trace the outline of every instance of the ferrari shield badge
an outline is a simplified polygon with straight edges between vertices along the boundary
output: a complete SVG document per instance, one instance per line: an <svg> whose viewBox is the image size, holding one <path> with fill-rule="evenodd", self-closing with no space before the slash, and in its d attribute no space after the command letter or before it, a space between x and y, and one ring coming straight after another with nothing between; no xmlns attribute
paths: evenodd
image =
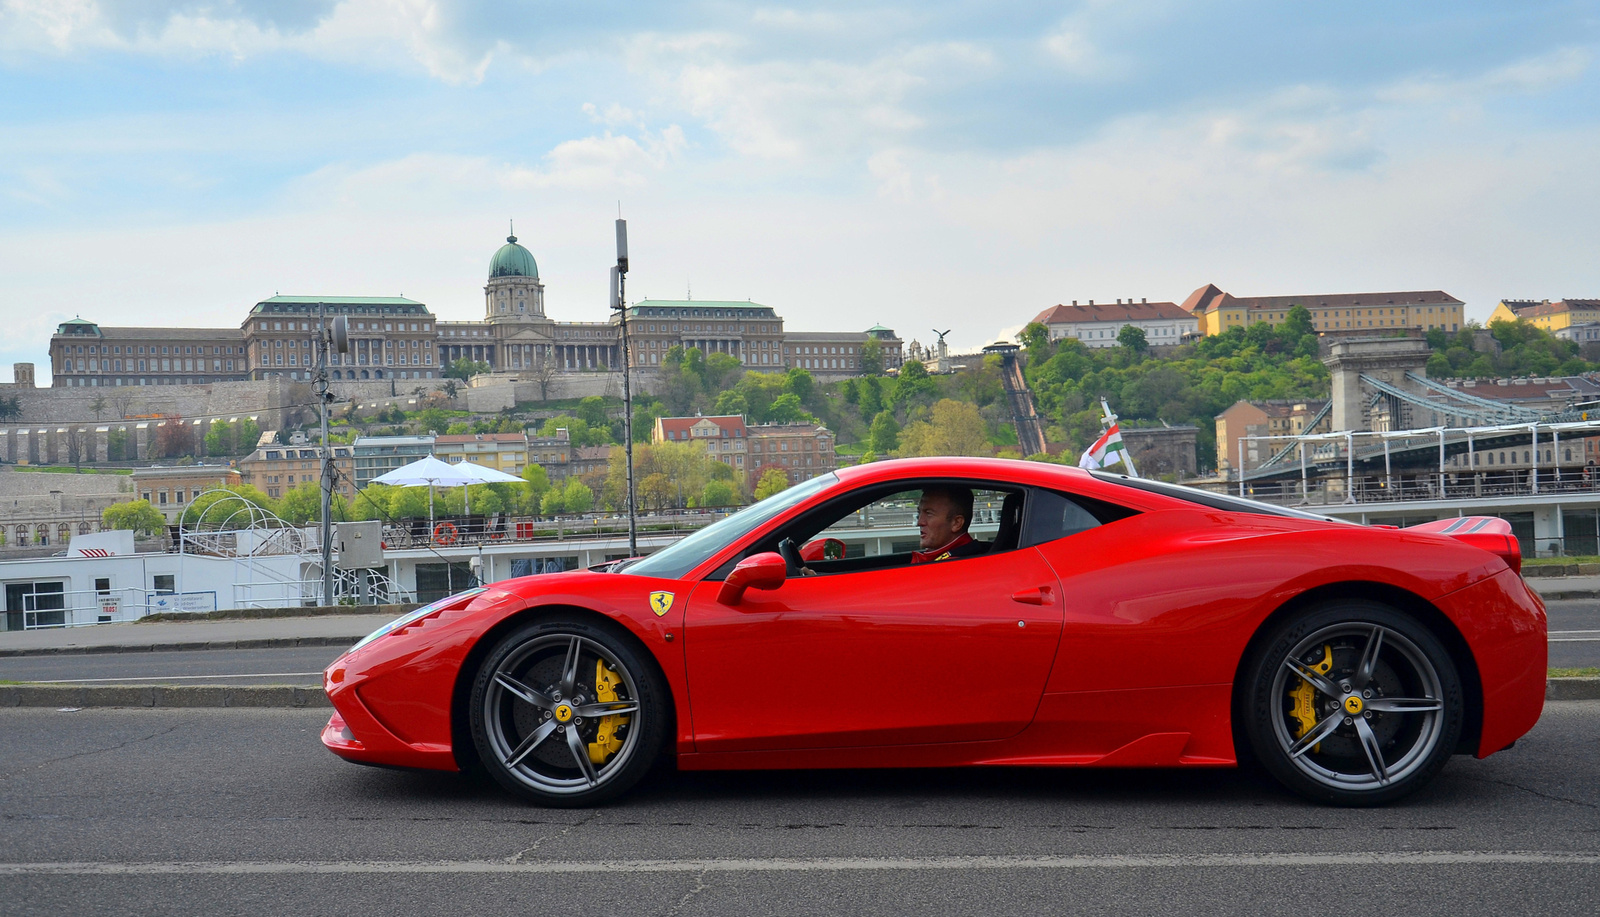
<svg viewBox="0 0 1600 917"><path fill-rule="evenodd" d="M653 612L658 616L663 616L672 608L675 598L674 592L657 591L650 594L650 605Z"/></svg>

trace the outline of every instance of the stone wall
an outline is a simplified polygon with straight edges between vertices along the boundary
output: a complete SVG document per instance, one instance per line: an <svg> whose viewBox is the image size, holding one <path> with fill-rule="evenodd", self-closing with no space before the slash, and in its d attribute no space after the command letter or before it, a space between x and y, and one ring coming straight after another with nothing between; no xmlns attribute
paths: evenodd
<svg viewBox="0 0 1600 917"><path fill-rule="evenodd" d="M309 384L277 380L221 382L187 386L72 387L38 388L15 384L0 384L0 396L18 398L21 413L18 423L25 426L64 425L92 426L146 419L139 415L170 415L201 420L255 417L263 430L281 427L300 409L295 406L309 401Z"/></svg>
<svg viewBox="0 0 1600 917"><path fill-rule="evenodd" d="M68 495L132 494L133 490L131 475L119 474L72 474L41 472L28 472L0 467L0 499L39 496L48 496L55 490Z"/></svg>

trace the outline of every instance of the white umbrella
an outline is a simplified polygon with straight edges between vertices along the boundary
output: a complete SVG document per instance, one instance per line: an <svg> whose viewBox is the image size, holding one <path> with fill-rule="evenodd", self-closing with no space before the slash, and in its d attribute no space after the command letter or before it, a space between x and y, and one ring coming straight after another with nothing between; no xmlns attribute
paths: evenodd
<svg viewBox="0 0 1600 917"><path fill-rule="evenodd" d="M433 500L433 487L439 486L448 487L461 486L466 489L470 484L485 483L520 483L523 479L492 469L467 462L450 464L430 455L377 477L370 482L400 487L429 486L430 503L429 528L433 528L434 521ZM464 489L464 501L470 516L470 493Z"/></svg>

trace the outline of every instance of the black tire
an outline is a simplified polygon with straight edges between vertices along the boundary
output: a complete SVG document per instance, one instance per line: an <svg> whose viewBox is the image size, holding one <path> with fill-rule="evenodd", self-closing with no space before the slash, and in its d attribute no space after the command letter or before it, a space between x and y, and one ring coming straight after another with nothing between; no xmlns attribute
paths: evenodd
<svg viewBox="0 0 1600 917"><path fill-rule="evenodd" d="M1293 615L1272 627L1244 665L1236 719L1249 745L1240 755L1296 794L1320 802L1343 806L1369 806L1390 803L1422 788L1441 771L1458 744L1464 717L1464 695L1457 669L1444 645L1420 622L1390 607L1370 601L1350 600L1327 603ZM1367 659L1376 639L1376 653L1370 666Z"/></svg>
<svg viewBox="0 0 1600 917"><path fill-rule="evenodd" d="M505 789L534 803L554 807L579 807L597 804L623 794L649 772L660 754L669 720L670 700L665 683L652 659L628 637L598 623L571 619L548 619L519 627L500 640L484 660L474 680L468 710L471 733L483 770ZM602 729L610 739L600 743Z"/></svg>

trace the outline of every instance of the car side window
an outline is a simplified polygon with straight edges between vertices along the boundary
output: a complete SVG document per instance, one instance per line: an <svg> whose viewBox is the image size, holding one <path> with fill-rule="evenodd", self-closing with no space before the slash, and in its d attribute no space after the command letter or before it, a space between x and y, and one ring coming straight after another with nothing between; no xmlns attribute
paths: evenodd
<svg viewBox="0 0 1600 917"><path fill-rule="evenodd" d="M919 548L917 516L921 487L913 487L885 495L833 521L812 537L836 539L844 545L845 557L865 557L898 554L908 555ZM967 531L975 540L991 543L1000 529L1006 493L973 485L973 513Z"/></svg>
<svg viewBox="0 0 1600 917"><path fill-rule="evenodd" d="M1110 522L1136 514L1135 510L1083 497L1072 497L1055 491L1035 489L1029 495L1024 514L1021 546L1033 546L1084 532Z"/></svg>

